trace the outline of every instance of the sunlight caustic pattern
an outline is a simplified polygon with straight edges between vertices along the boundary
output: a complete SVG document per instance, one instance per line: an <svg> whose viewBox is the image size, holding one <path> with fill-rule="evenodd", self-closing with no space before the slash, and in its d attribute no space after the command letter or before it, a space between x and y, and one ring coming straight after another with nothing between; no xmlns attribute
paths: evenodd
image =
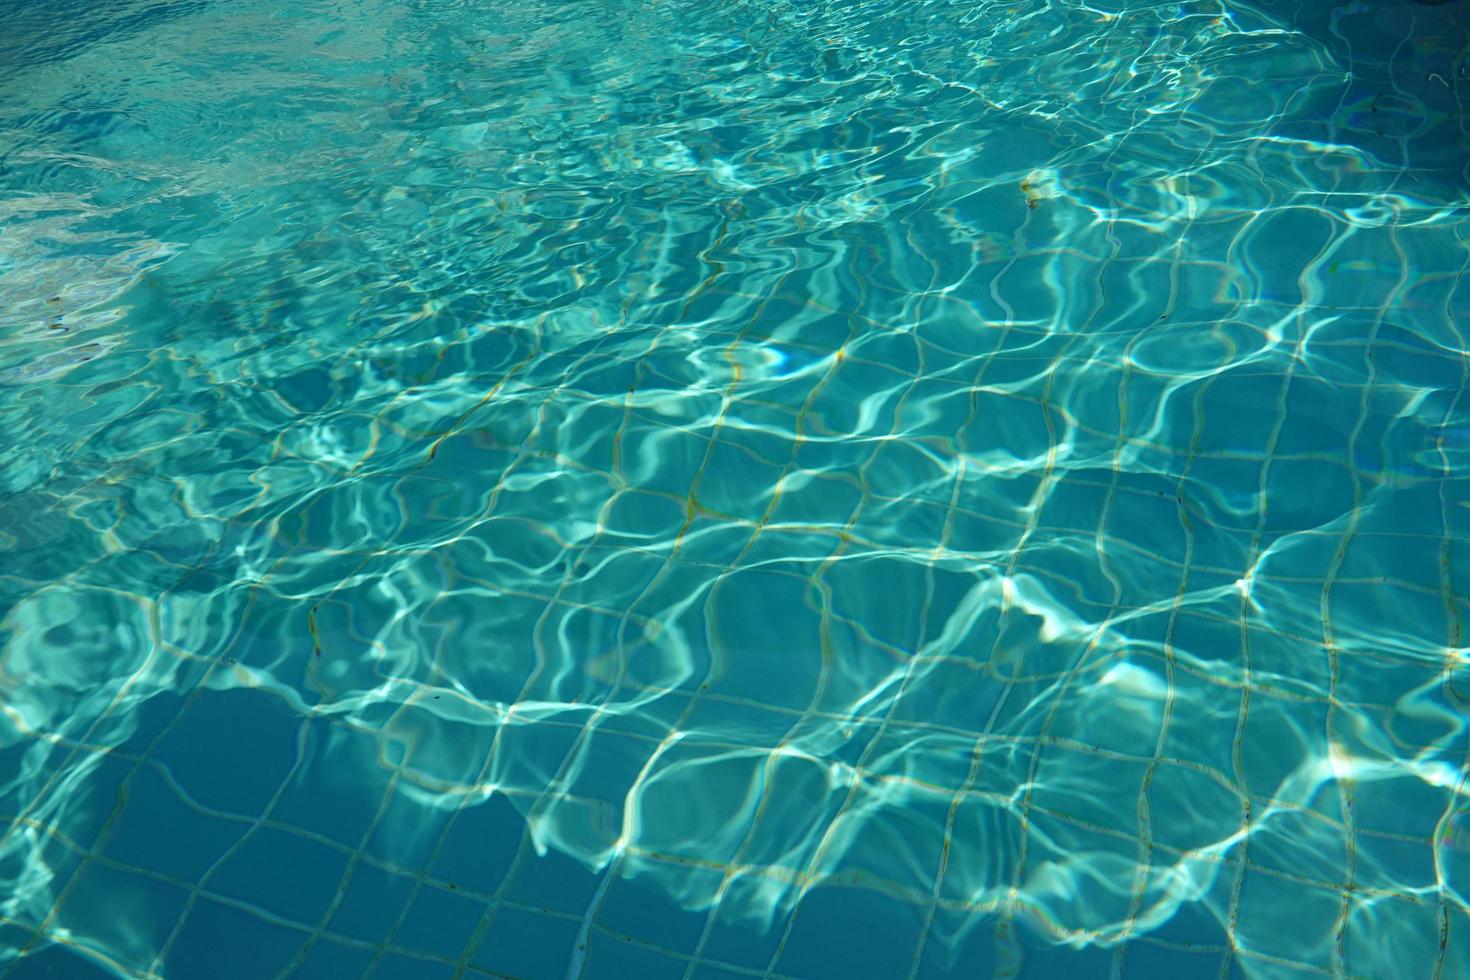
<svg viewBox="0 0 1470 980"><path fill-rule="evenodd" d="M1291 3L453 3L249 3L83 7L61 32L24 20L0 90L0 549L0 975L93 968L124 976L769 977L999 975L1456 977L1470 970L1466 597L1470 584L1470 217L1464 208L1466 57L1443 39L1461 13L1402 5L1421 75L1344 68L1343 42L1383 28L1366 9L1339 11L1324 41Z"/></svg>

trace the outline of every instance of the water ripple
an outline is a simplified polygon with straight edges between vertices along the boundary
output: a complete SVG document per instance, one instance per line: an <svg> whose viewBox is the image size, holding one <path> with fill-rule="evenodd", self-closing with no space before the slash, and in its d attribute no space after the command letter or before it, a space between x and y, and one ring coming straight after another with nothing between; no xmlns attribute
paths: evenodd
<svg viewBox="0 0 1470 980"><path fill-rule="evenodd" d="M55 942L122 976L182 976L231 915L272 931L239 961L240 976L351 975L400 959L466 969L619 976L610 935L658 943L664 968L713 962L789 978L836 975L843 945L881 936L870 975L936 976L948 969L1240 972L1245 975L1451 976L1469 970L1463 548L1468 535L1466 213L1426 134L1446 113L1443 93L1363 101L1364 68L1271 3L615 3L290 5L260 2L86 9L45 40L26 18L0 101L0 423L1 572L0 952L16 976ZM493 936L528 909L565 932L539 967ZM602 876L586 889L520 894L521 870L559 855ZM352 925L352 894L374 875L411 890L396 920ZM456 842L506 800L515 810L505 870ZM452 950L412 925L423 895L472 904ZM634 920L654 893L692 923L685 941ZM361 951L366 967L322 967L322 949ZM140 819L178 840L171 850L138 844ZM282 868L266 888L250 867Z"/></svg>

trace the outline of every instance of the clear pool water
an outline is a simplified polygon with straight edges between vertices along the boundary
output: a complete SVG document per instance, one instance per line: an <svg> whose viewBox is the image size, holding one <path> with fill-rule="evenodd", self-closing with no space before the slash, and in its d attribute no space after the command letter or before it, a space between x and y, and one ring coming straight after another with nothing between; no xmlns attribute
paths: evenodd
<svg viewBox="0 0 1470 980"><path fill-rule="evenodd" d="M1465 4L1091 0L291 0L4 0L0 61L0 974L7 978L792 978L1470 976L1467 615L1470 611L1470 257Z"/></svg>

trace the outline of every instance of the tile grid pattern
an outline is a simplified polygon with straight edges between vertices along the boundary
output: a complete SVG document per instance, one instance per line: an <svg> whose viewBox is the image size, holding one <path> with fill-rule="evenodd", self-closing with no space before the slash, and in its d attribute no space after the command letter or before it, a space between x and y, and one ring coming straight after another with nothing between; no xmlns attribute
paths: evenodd
<svg viewBox="0 0 1470 980"><path fill-rule="evenodd" d="M1163 605L1127 603L1124 588L1110 572L1113 588L1100 622L1109 625L1131 614L1167 611L1168 637L1155 657L1167 680L1171 704L1177 677L1209 685L1225 696L1239 697L1229 770L1165 752L1169 727L1166 720L1150 753L1129 755L1051 733L1050 715L1039 732L1031 736L1005 735L994 730L1008 697L1020 680L1056 682L1062 691L1086 679L1077 667L1091 665L1086 657L1070 670L1009 676L984 728L972 730L897 715L909 674L927 664L925 657L894 648L890 653L909 656L908 671L883 711L869 716L823 708L823 689L818 687L803 708L789 708L708 689L717 679L714 666L697 689L646 687L620 672L615 692L648 696L681 705L663 737L617 730L602 722L615 720L602 706L595 707L582 726L548 719L535 722L550 729L566 728L572 745L558 763L545 795L525 794L514 787L496 787L497 791L519 799L532 815L578 797L571 791L575 754L592 738L636 741L652 761L680 741L696 711L707 704L733 705L780 718L785 732L768 752L773 761L792 743L792 736L817 724L856 726L873 733L853 767L853 794L861 784L904 786L909 777L864 769L889 727L900 724L904 731L973 740L970 768L957 787L947 788L949 829L939 863L932 870L932 888L918 896L925 928L914 951L910 976L917 977L923 968L924 936L937 913L995 912L994 904L972 905L944 897L943 887L950 834L957 808L967 799L995 795L978 784L988 752L1029 752L1031 780L1021 806L1019 879L1024 865L1032 812L1044 815L1049 821L1112 835L1146 856L1152 853L1179 854L1179 849L1151 837L1149 785L1154 772L1173 767L1201 773L1238 797L1246 837L1234 852L1219 860L1232 873L1226 945L1192 944L1140 932L1129 946L1118 947L1112 959L1114 973L1127 975L1135 944L1188 951L1218 964L1220 976L1228 976L1238 957L1306 973L1351 972L1352 914L1366 903L1404 903L1433 909L1446 936L1466 912L1442 890L1432 895L1384 889L1357 881L1352 874L1352 855L1358 842L1392 841L1432 852L1437 845L1433 837L1385 832L1356 821L1351 788L1343 792L1341 817L1314 813L1308 818L1342 836L1348 851L1348 874L1344 881L1321 879L1255 862L1249 838L1252 815L1275 809L1299 809L1299 802L1253 793L1240 750L1247 738L1254 697L1285 699L1322 709L1329 743L1344 708L1364 707L1339 691L1339 659L1345 655L1335 645L1332 615L1336 590L1368 581L1343 572L1351 545L1375 533L1353 520L1342 530L1299 532L1305 537L1324 537L1333 548L1334 559L1323 578L1274 576L1275 582L1320 588L1324 635L1316 636L1274 627L1252 619L1253 600L1249 590L1242 590L1239 621L1232 623L1212 613L1185 613L1182 603L1192 577L1201 573L1249 582L1262 557L1266 510L1262 506L1243 568L1194 563L1195 541L1187 510L1181 504L1180 519L1186 527L1184 560L1149 553L1149 560L1178 573L1179 591ZM719 906L709 912L693 953L662 947L620 932L599 920L623 855L619 854L583 914L543 907L513 899L511 885L521 874L534 874L536 847L528 828L520 837L500 888L485 891L460 883L437 868L458 817L481 802L493 778L491 767L508 726L502 724L477 776L451 788L462 803L437 832L423 862L405 866L375 855L368 846L404 785L416 779L411 751L388 769L380 798L362 834L349 844L274 816L307 757L306 740L310 722L300 723L296 759L256 813L239 813L200 804L172 777L168 763L158 758L159 748L208 690L211 674L230 670L225 661L214 662L169 722L137 753L114 747L95 737L112 718L112 711L102 713L79 740L48 732L27 733L66 755L56 774L117 763L127 768L114 808L90 840L72 839L55 821L42 818L36 809L15 815L6 836L31 835L40 850L59 849L72 864L66 883L57 891L53 912L38 922L6 915L0 923L31 935L23 950L36 952L45 942L69 942L67 936L53 928L55 917L92 868L103 869L163 884L187 896L159 949L153 968L139 973L117 963L120 973L148 977L165 977L169 957L196 906L208 902L286 930L300 938L299 950L280 970L283 976L300 969L318 945L327 944L370 952L368 976L394 955L438 966L455 976L497 976L479 961L498 916L508 909L573 924L582 943L601 937L647 949L680 966L687 980L709 967L739 976L787 978L798 974L783 972L782 957L803 913L801 906L785 921L779 942L764 967L751 967L705 954ZM1081 341L1083 330L1062 343L1035 376L1048 379L1037 395L1010 394L1005 397L1040 409L1049 433L1048 457L1022 523L1004 525L1016 542L1000 565L1009 579L1022 572L1063 586L1065 578L1026 563L1028 544L1039 531L1094 537L1101 567L1106 569L1110 552L1128 553L1133 546L1109 530L1109 508L1119 496L1138 492L1118 485L1125 447L1143 447L1178 461L1181 489L1200 460L1258 464L1260 499L1266 501L1270 468L1280 460L1313 459L1312 454L1277 453L1275 440L1286 423L1294 366L1307 361L1308 327L1301 307L1282 306L1280 323L1296 318L1295 350L1283 372L1270 443L1259 453L1202 450L1199 445L1205 422L1206 385L1194 390L1193 434L1187 446L1145 440L1128 431L1129 386L1135 363L1128 346L1116 371L1121 421L1116 430L1088 426L1056 409L1051 381L1085 367L1090 373L1103 369ZM619 644L658 621L653 613L639 613L640 603L662 581L693 564L715 585L742 567L763 537L789 533L790 526L772 522L781 497L778 491L757 519L710 510L699 499L700 488L717 448L726 445L748 452L726 422L726 413L742 404L739 355L744 341L744 330L731 335L726 350L733 380L721 395L721 413L707 432L697 433L706 445L704 461L695 471L686 496L642 488L616 465L604 471L569 458L560 450L537 448L537 429L524 440L492 491L482 520L494 517L501 491L512 485L521 467L535 459L590 469L613 490L601 512L607 519L620 493L666 497L682 507L686 518L675 540L684 542L702 518L749 531L749 541L726 562L708 562L682 557L679 544L665 554L652 552L662 565L640 595L622 609L593 606L570 591L571 572L553 593L520 595L545 604L534 633L539 639L561 613L588 612L616 621ZM204 874L191 881L109 856L109 842L119 818L140 799L129 792L135 776L146 771L161 777L179 804L202 817L222 821L240 829L237 839ZM345 869L332 898L313 920L297 919L211 887L211 873L263 830L279 833L342 857ZM855 468L860 497L844 527L804 526L801 532L829 538L830 548L805 584L824 598L821 610L824 638L835 627L862 628L860 617L843 614L833 603L822 575L855 551L891 549L893 544L864 535L864 511L901 504L903 500L871 490L868 473L877 467L887 442L903 437L903 404L926 378L925 365L966 359L964 354L922 337L922 325L903 332L912 339L917 367L901 385L887 436L873 439L873 449ZM1045 755L1056 750L1139 764L1145 772L1137 800L1140 832L1100 827L1084 818L1034 802L1028 790ZM1334 958L1331 964L1291 960L1254 949L1241 938L1237 920L1255 882L1275 879L1331 894L1337 903ZM1460 535L1453 530L1452 508L1460 503L1451 484L1459 478L1445 446L1461 409L1458 395L1446 408L1438 444L1441 472L1437 480L1442 535L1426 537L1441 555L1437 582L1376 576L1374 587L1442 596L1453 631L1445 640L1445 662L1439 672L1447 692L1452 692L1463 671L1454 659L1461 645L1459 604L1451 571L1461 547ZM1095 526L1042 525L1044 502L1061 477L1052 463L1061 443L1058 426L1112 443L1114 459L1112 478L1093 483L1067 476L1072 485L1091 486L1104 500ZM807 432L820 437L832 434L812 406L845 365L893 372L893 364L847 350L870 325L855 314L848 317L847 342L835 347L791 341L787 346L828 360L828 367L797 410L768 406L773 413L790 412L791 440L789 459L764 461L779 465L778 488L802 468L799 457ZM410 882L408 897L382 942L368 942L332 928L332 918L359 869L373 869ZM480 905L483 910L468 940L457 955L439 955L396 940L416 901L424 894L451 896ZM1323 696L1303 693L1256 674L1250 666L1251 643L1261 638L1321 648L1331 686ZM1219 630L1237 630L1246 669L1240 681L1220 677L1174 657L1173 635L1177 624L1186 614ZM1405 300L1412 260L1399 248L1399 282L1381 305L1363 305L1356 311L1371 316L1373 331L1360 346L1367 380L1355 386L1360 398L1351 443L1355 449L1373 410L1369 402L1376 389L1374 353L1385 345L1377 330L1395 305ZM959 468L946 504L938 505L943 527L934 545L910 548L910 557L931 556L925 610L934 602L933 569L940 560L964 552L951 544L957 518L1000 524L993 515L961 506L965 468ZM981 358L971 379L951 382L955 392L970 392L967 424L952 444L961 457L973 450L966 436L978 414L974 393L984 385L991 360ZM1014 350L1007 345L1028 337L1040 347L1056 338L1051 331L1033 328L1015 314L999 326L994 350ZM657 369L656 355L663 346L678 346L678 328L670 327L658 334L637 364L634 388ZM744 863L740 857L752 836L748 832L734 862L709 861L707 866L727 883L740 876L774 874L773 870ZM635 424L669 426L637 408L631 390L620 406L623 422L612 439L627 442ZM1384 483L1384 472L1360 467L1355 461L1347 467L1353 487L1353 516L1361 512L1364 489ZM552 389L540 407L542 423L554 428L553 412L584 397L573 391ZM1458 340L1461 392L1466 382L1464 352L1470 350L1458 328L1459 310L1447 299L1444 319ZM387 673L382 680L419 688L398 710L437 696L439 687ZM1144 900L1145 860L1141 858L1131 894L1129 928ZM917 901L913 888L869 881L869 885L907 904ZM34 796L34 807L51 806L66 787L56 780ZM323 724L353 738L365 733L347 720L333 719ZM593 975L597 967L597 949L572 954ZM736 741L725 744L701 734L704 745L738 751L749 747ZM1338 242L1333 241L1310 263L1309 270L1324 266ZM567 369L570 378L598 355L593 349ZM921 616L916 650L929 641L928 619ZM602 547L608 520L586 546L589 553ZM1169 266L1171 280L1182 276L1179 248ZM1437 977L1445 971L1443 938L1433 967ZM761 305L761 297L726 290L726 296ZM539 677L528 676L520 701L531 698ZM458 437L452 428L435 436L435 446ZM671 855L641 853L642 859L675 863ZM1452 299L1467 277L1462 267L1449 294ZM485 402L497 397L516 375L513 370ZM125 707L125 687L112 702L113 712ZM1303 274L1302 294L1311 294L1310 272ZM1451 808L1435 824L1442 828L1455 814ZM862 269L849 269L853 281L864 282ZM1391 652L1378 658L1387 665L1399 662ZM263 590L272 584L269 571L258 583ZM359 569L375 556L373 551L364 551ZM939 293L925 298L942 305L947 297ZM384 731L395 727L395 717L382 722ZM1352 650L1353 658L1372 657L1369 652ZM488 582L484 586L498 593L510 592ZM759 810L751 819L750 832L762 817ZM462 419L466 427L476 414L473 410ZM779 283L771 294L788 295ZM850 794L838 817L856 797ZM1106 261L1097 273L1102 284ZM807 886L799 872L794 883ZM1463 703L1457 693L1446 698ZM622 547L615 538L606 546ZM861 295L854 309L864 308Z"/></svg>

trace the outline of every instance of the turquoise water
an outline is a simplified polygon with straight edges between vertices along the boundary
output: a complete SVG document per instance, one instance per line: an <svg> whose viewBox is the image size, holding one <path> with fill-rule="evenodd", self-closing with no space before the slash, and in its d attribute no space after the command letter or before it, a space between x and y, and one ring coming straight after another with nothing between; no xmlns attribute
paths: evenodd
<svg viewBox="0 0 1470 980"><path fill-rule="evenodd" d="M0 65L0 969L5 978L769 978L1470 976L1467 601L1470 590L1470 252L1465 5L1019 0L1010 3L348 0L5 3Z"/></svg>

